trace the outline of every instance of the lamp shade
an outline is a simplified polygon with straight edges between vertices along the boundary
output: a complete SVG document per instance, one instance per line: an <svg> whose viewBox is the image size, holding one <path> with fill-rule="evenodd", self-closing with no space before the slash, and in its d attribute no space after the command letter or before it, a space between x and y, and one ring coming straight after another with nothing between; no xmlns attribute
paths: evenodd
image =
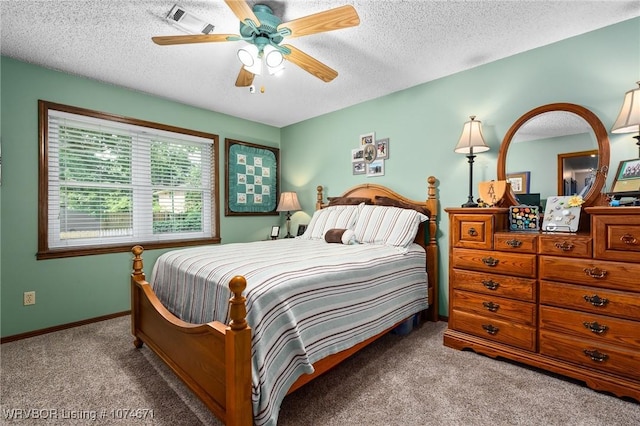
<svg viewBox="0 0 640 426"><path fill-rule="evenodd" d="M278 205L276 211L280 212L283 211L297 211L302 209L298 201L297 194L294 192L283 192L280 196L279 204Z"/></svg>
<svg viewBox="0 0 640 426"><path fill-rule="evenodd" d="M640 81L637 83L639 87L626 92L621 109L611 131L613 133L623 133L640 132Z"/></svg>
<svg viewBox="0 0 640 426"><path fill-rule="evenodd" d="M465 122L461 136L454 150L456 153L469 154L477 153L487 151L491 148L486 144L482 132L481 121L475 120L475 116L470 116L471 121Z"/></svg>

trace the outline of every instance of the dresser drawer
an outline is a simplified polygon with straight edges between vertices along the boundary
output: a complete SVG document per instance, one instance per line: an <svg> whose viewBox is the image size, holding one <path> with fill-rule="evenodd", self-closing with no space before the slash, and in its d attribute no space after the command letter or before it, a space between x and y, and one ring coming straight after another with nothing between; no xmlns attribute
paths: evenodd
<svg viewBox="0 0 640 426"><path fill-rule="evenodd" d="M589 313L570 310L546 306L541 306L539 314L540 322L540 328L544 330L573 335L577 337L581 337L603 342L613 344L640 351L640 322L631 321Z"/></svg>
<svg viewBox="0 0 640 426"><path fill-rule="evenodd" d="M493 216L484 214L455 214L450 216L451 244L452 247L483 249L492 249L492 239L494 228Z"/></svg>
<svg viewBox="0 0 640 426"><path fill-rule="evenodd" d="M546 281L540 280L540 304L576 309L583 311L640 321L640 294L627 292Z"/></svg>
<svg viewBox="0 0 640 426"><path fill-rule="evenodd" d="M633 378L635 380L639 379L638 367L640 363L640 351L630 349L615 345L611 345L600 342L595 342L589 339L581 339L542 330L540 330L540 354L565 360L572 363L607 372Z"/></svg>
<svg viewBox="0 0 640 426"><path fill-rule="evenodd" d="M587 235L582 236L576 235L544 234L540 234L539 249L539 253L549 255L571 257L592 258L592 238Z"/></svg>
<svg viewBox="0 0 640 426"><path fill-rule="evenodd" d="M536 255L530 254L522 254L466 249L461 249L453 248L450 261L453 268L465 269L525 277L535 278L536 274Z"/></svg>
<svg viewBox="0 0 640 426"><path fill-rule="evenodd" d="M452 288L456 289L472 291L489 295L493 295L526 301L535 302L536 279L513 277L503 275L493 274L455 269L452 269L450 279L452 284Z"/></svg>
<svg viewBox="0 0 640 426"><path fill-rule="evenodd" d="M566 258L551 256L540 256L539 265L539 275L540 279L586 284L590 286L633 291L640 292L640 264L625 263L606 261L591 259L582 259Z"/></svg>
<svg viewBox="0 0 640 426"><path fill-rule="evenodd" d="M537 249L537 241L538 233L510 232L502 232L494 234L494 249L496 250L526 253L536 253Z"/></svg>
<svg viewBox="0 0 640 426"><path fill-rule="evenodd" d="M454 309L449 320L449 326L456 330L501 343L531 351L535 351L535 342L536 328L506 320L497 319L456 310Z"/></svg>
<svg viewBox="0 0 640 426"><path fill-rule="evenodd" d="M594 215L592 218L592 232L595 237L595 257L603 259L633 262L640 263L640 215L629 215L625 216L607 215ZM620 209L626 209L625 206Z"/></svg>
<svg viewBox="0 0 640 426"><path fill-rule="evenodd" d="M452 302L452 306L454 310L459 310L485 316L488 318L494 318L517 322L531 326L535 326L535 304L497 297L473 293L464 291L454 290Z"/></svg>

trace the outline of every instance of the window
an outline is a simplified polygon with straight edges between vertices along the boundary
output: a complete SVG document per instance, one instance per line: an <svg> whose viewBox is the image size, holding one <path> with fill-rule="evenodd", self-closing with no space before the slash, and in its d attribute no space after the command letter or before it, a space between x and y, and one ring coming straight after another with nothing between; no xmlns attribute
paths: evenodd
<svg viewBox="0 0 640 426"><path fill-rule="evenodd" d="M148 248L179 246L219 242L218 192L215 163L218 151L218 136L39 100L39 226L38 259L127 251L136 243Z"/></svg>

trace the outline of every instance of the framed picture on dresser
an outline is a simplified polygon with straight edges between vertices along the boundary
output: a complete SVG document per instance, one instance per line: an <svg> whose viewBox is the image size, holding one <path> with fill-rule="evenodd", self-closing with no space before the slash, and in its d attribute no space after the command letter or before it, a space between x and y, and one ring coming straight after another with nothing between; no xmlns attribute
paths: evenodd
<svg viewBox="0 0 640 426"><path fill-rule="evenodd" d="M612 187L611 193L616 194L640 194L640 159L632 159L626 160L620 162Z"/></svg>
<svg viewBox="0 0 640 426"><path fill-rule="evenodd" d="M524 194L529 193L530 187L530 171L524 171L526 172L508 173L505 180L510 183L513 193L518 194Z"/></svg>

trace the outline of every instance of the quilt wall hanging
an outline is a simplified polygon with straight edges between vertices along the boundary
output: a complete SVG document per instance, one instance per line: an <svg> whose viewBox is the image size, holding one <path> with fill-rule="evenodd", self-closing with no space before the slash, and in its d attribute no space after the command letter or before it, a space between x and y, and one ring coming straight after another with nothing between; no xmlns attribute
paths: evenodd
<svg viewBox="0 0 640 426"><path fill-rule="evenodd" d="M231 139L225 139L225 216L254 215L279 215L276 210L279 197L279 149Z"/></svg>

